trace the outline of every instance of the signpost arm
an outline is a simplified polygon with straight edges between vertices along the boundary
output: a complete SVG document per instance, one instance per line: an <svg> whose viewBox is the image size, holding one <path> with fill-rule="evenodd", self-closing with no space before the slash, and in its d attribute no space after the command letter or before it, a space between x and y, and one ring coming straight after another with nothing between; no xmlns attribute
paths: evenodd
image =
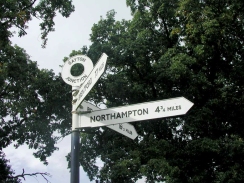
<svg viewBox="0 0 244 183"><path fill-rule="evenodd" d="M74 104L75 94L77 92L78 88L73 86L72 89L72 95L73 99L72 104L72 125L71 142L71 176L70 183L79 183L79 145L80 141L79 130L76 129L76 128L78 121L78 115L75 108L74 107L73 102Z"/></svg>

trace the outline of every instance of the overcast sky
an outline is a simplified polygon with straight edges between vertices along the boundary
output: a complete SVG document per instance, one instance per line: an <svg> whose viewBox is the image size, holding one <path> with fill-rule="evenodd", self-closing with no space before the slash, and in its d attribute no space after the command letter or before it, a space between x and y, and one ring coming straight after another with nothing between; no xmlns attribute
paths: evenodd
<svg viewBox="0 0 244 183"><path fill-rule="evenodd" d="M55 19L55 31L49 34L46 48L42 50L41 46L42 42L40 38L39 22L36 19L29 23L29 28L27 31L27 35L21 38L15 37L11 41L21 47L23 47L30 56L32 61L37 61L39 68L52 69L57 73L61 72L61 68L58 66L63 64L62 59L70 54L72 50L79 50L84 45L90 46L89 36L91 33L91 28L93 24L98 22L101 16L105 17L107 12L113 9L117 12L116 17L117 20L126 19L126 20L131 19L130 10L126 5L126 0L74 0L75 12L67 19L59 15ZM48 172L53 176L47 179L53 183L65 183L70 182L70 176L69 171L67 168L67 162L65 157L70 150L70 135L58 143L59 150L52 154L53 155L48 159L49 163L48 167L44 165L32 156L33 150L29 150L27 146L22 146L17 149L15 149L11 146L5 149L7 159L10 159L10 163L17 174L21 174L24 167L25 173L44 172ZM26 177L25 183L47 183L41 176L36 177ZM90 182L85 172L80 167L80 183L88 183ZM145 181L137 181L141 183Z"/></svg>
<svg viewBox="0 0 244 183"><path fill-rule="evenodd" d="M93 25L99 21L101 16L105 18L107 12L113 9L117 12L116 17L117 21L118 20L126 19L127 20L131 19L130 9L126 5L126 0L74 0L73 4L75 5L75 12L73 12L69 18L65 18L60 15L57 16L54 21L55 23L55 31L50 33L48 37L47 47L44 49L41 48L42 41L40 37L41 37L41 33L39 29L39 20L34 20L29 23L29 28L26 36L20 38L16 37L12 39L13 43L17 45L26 49L27 53L31 56L31 60L37 61L41 69L42 68L53 69L57 73L61 71L59 65L63 65L62 59L70 54L72 50L78 50L84 46L82 45L90 46L90 40L91 29Z"/></svg>

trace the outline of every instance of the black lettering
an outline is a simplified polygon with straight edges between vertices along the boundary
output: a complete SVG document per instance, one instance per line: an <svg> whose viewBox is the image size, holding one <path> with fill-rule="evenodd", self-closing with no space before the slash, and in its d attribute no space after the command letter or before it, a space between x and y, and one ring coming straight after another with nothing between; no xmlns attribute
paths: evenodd
<svg viewBox="0 0 244 183"><path fill-rule="evenodd" d="M87 111L93 111L92 108L87 107Z"/></svg>
<svg viewBox="0 0 244 183"><path fill-rule="evenodd" d="M83 89L79 95L79 99L83 96L84 92L84 91Z"/></svg>
<svg viewBox="0 0 244 183"><path fill-rule="evenodd" d="M143 115L146 114L148 114L148 108L144 109L143 110Z"/></svg>
<svg viewBox="0 0 244 183"><path fill-rule="evenodd" d="M91 117L93 116L90 117L90 122L95 122L95 116Z"/></svg>
<svg viewBox="0 0 244 183"><path fill-rule="evenodd" d="M181 110L181 106L179 105L180 106L175 106L167 107L167 111L170 111Z"/></svg>
<svg viewBox="0 0 244 183"><path fill-rule="evenodd" d="M136 111L138 110L133 110L134 114L135 117L136 115Z"/></svg>
<svg viewBox="0 0 244 183"><path fill-rule="evenodd" d="M78 82L80 82L84 81L87 77L87 75L84 76L79 79L80 81Z"/></svg>
<svg viewBox="0 0 244 183"><path fill-rule="evenodd" d="M101 115L101 121L105 121L105 115Z"/></svg>
<svg viewBox="0 0 244 183"><path fill-rule="evenodd" d="M124 116L127 117L127 110L126 112L122 112L121 115L123 119Z"/></svg>
<svg viewBox="0 0 244 183"><path fill-rule="evenodd" d="M71 60L71 64L75 62L76 60L76 58L75 58Z"/></svg>
<svg viewBox="0 0 244 183"><path fill-rule="evenodd" d="M78 57L79 61L83 61L83 63L86 59L82 57Z"/></svg>
<svg viewBox="0 0 244 183"><path fill-rule="evenodd" d="M128 116L129 118L132 113L132 111L128 111Z"/></svg>
<svg viewBox="0 0 244 183"><path fill-rule="evenodd" d="M69 77L65 78L67 80L70 82L75 83L79 83L83 81L88 77L86 75L78 79L73 79ZM89 82L90 85L91 81L91 79Z"/></svg>
<svg viewBox="0 0 244 183"><path fill-rule="evenodd" d="M117 119L114 117L116 117L115 113L109 115L111 115L111 120L112 118Z"/></svg>
<svg viewBox="0 0 244 183"><path fill-rule="evenodd" d="M99 71L101 71L103 69L104 65L104 63L101 63L103 64L99 67Z"/></svg>
<svg viewBox="0 0 244 183"><path fill-rule="evenodd" d="M95 73L95 77L96 77L98 73L98 69L96 69Z"/></svg>
<svg viewBox="0 0 244 183"><path fill-rule="evenodd" d="M142 109L139 109L137 113L139 114L137 115L142 115Z"/></svg>
<svg viewBox="0 0 244 183"><path fill-rule="evenodd" d="M117 115L116 119L121 118L121 117L120 113L117 113Z"/></svg>
<svg viewBox="0 0 244 183"><path fill-rule="evenodd" d="M90 86L92 82L92 78L90 78L90 79L85 85L83 89L80 93L79 95L79 99L82 97L85 92L88 87L89 89L89 85Z"/></svg>
<svg viewBox="0 0 244 183"><path fill-rule="evenodd" d="M100 121L101 120L101 116L97 115L99 116L96 116L96 121Z"/></svg>
<svg viewBox="0 0 244 183"><path fill-rule="evenodd" d="M132 131L131 131L127 129L126 128L126 132L132 135Z"/></svg>

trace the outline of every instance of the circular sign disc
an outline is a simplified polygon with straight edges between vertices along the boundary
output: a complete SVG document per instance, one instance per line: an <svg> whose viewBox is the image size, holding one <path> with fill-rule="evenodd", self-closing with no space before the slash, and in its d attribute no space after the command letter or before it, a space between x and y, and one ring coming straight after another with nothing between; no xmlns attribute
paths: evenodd
<svg viewBox="0 0 244 183"><path fill-rule="evenodd" d="M93 63L90 58L84 55L77 55L70 58L70 59L65 62L63 66L61 76L62 74L62 79L68 84L72 86L80 86L86 79L92 70L93 68ZM73 76L71 73L71 69L74 64L82 64L84 68L84 70L82 74L78 76Z"/></svg>

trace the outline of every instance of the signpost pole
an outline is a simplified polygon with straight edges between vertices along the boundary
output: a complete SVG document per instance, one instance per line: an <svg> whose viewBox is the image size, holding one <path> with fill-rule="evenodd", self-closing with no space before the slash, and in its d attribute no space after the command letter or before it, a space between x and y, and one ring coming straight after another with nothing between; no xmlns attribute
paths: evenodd
<svg viewBox="0 0 244 183"><path fill-rule="evenodd" d="M71 177L70 182L73 183L79 183L79 142L80 144L79 129L78 131L75 127L77 126L78 119L78 115L75 108L74 107L73 103L74 101L72 101L72 125L71 142ZM78 89L78 87L73 86L72 89L73 100L74 100L75 96L74 96Z"/></svg>
<svg viewBox="0 0 244 183"><path fill-rule="evenodd" d="M103 53L95 67L94 71L93 64L93 63L89 57L82 55L77 55L72 57L68 60L67 60L63 66L62 73L62 77L64 81L68 84L72 86L72 123L71 144L71 175L70 182L73 183L79 183L79 146L80 140L79 131L77 128L79 123L78 118L77 109L79 105L84 99L87 94L103 73L105 69L107 58L107 54ZM79 64L83 65L84 69L83 73L81 75L77 76L72 75L71 70L74 64ZM83 85L84 83L84 88L79 88ZM77 99L77 92L79 97Z"/></svg>
<svg viewBox="0 0 244 183"><path fill-rule="evenodd" d="M73 130L71 136L71 183L79 183L79 156L78 158L79 152L79 131L77 130Z"/></svg>

